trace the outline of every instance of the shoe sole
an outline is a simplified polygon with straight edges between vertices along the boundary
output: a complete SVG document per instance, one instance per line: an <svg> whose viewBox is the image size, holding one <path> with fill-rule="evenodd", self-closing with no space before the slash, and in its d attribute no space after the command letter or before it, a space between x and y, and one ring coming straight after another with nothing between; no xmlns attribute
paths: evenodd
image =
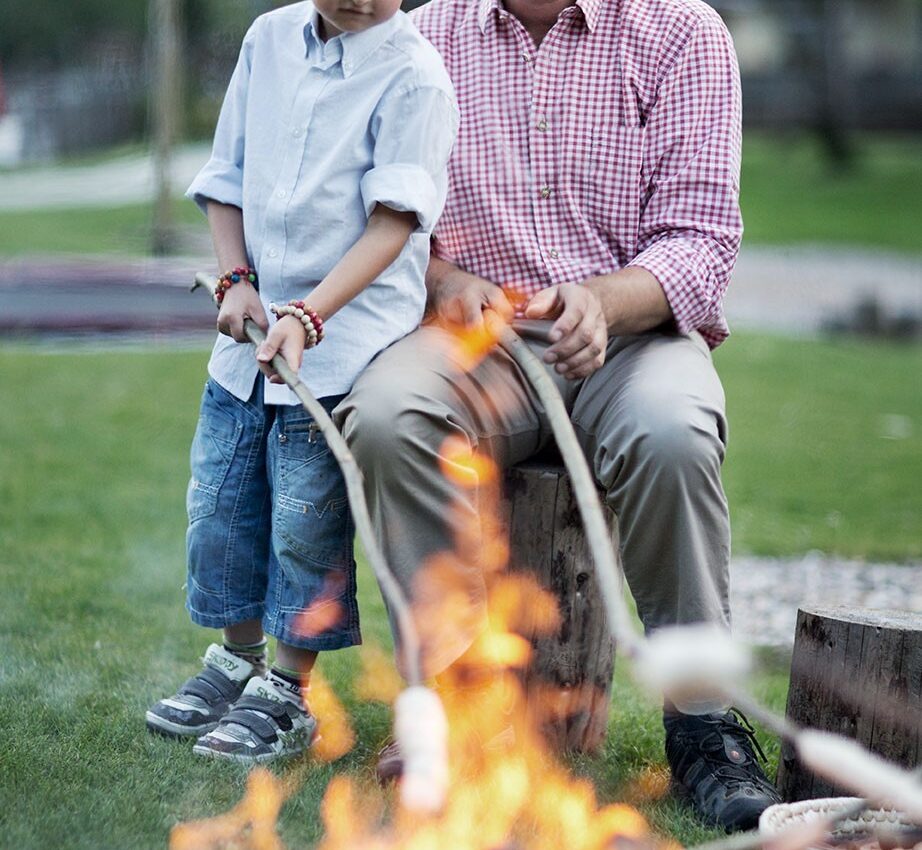
<svg viewBox="0 0 922 850"><path fill-rule="evenodd" d="M291 752L267 753L256 755L246 755L239 753L234 753L218 751L196 744L192 749L193 754L203 758L228 761L248 765L264 763L269 761L293 758L306 752L320 740L321 736L315 731L308 745L303 749Z"/></svg>
<svg viewBox="0 0 922 850"><path fill-rule="evenodd" d="M171 738L178 738L199 737L213 730L217 726L217 722L212 722L193 727L174 723L147 710L145 717L147 728L152 733Z"/></svg>

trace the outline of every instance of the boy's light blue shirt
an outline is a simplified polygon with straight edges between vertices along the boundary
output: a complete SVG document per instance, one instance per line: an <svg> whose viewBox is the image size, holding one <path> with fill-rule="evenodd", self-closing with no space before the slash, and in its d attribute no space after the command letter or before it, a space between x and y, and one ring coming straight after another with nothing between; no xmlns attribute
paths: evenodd
<svg viewBox="0 0 922 850"><path fill-rule="evenodd" d="M415 328L422 318L425 302L424 274L428 263L430 232L444 205L447 188L446 165L459 120L452 87L438 54L402 12L370 29L321 41L317 35L316 12L311 2L302 2L259 16L248 31L220 113L211 157L185 193L204 209L207 199L242 207L248 256L260 275L260 296L270 321L269 303L305 298L359 238L376 203L417 214L419 225L396 261L379 278L327 322L324 343L305 352L300 376L316 397L344 394L374 355ZM208 366L211 376L240 399L248 399L258 372L252 347L219 334ZM298 400L287 387L265 382L265 403L296 404Z"/></svg>

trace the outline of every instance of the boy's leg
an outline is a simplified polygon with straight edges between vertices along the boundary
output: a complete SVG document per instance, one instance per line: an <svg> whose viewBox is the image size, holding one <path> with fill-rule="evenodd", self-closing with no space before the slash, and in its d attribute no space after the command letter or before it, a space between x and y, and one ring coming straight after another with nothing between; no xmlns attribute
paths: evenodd
<svg viewBox="0 0 922 850"><path fill-rule="evenodd" d="M336 461L311 419L300 407L279 407L268 440L267 462L273 495L272 542L264 621L265 631L278 639L276 662L264 679L251 680L233 709L212 732L200 738L194 749L197 754L251 763L299 753L311 745L316 727L302 694L318 651L346 647L360 642L353 553L354 526L347 505L345 485ZM320 400L329 411L341 398Z"/></svg>
<svg viewBox="0 0 922 850"><path fill-rule="evenodd" d="M191 451L192 475L187 494L188 609L193 621L202 626L225 629L224 645L212 644L204 654L204 669L185 683L174 696L159 701L146 713L147 725L152 731L176 736L198 736L212 729L242 692L248 679L265 671L265 642L261 626L267 576L270 505L265 470L265 442L273 409L262 406L262 382L257 380L251 399L242 403L210 379L203 394L200 415Z"/></svg>

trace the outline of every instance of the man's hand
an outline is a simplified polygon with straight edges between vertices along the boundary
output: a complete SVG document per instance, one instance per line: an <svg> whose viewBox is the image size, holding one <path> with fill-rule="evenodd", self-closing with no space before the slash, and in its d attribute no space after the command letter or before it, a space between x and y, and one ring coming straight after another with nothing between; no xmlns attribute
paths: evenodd
<svg viewBox="0 0 922 850"><path fill-rule="evenodd" d="M604 364L608 335L607 326L599 300L592 290L582 285L565 284L544 288L530 300L525 309L525 317L531 319L556 319L549 333L553 342L544 355L544 361L550 364L554 362L556 371L569 380L587 377Z"/></svg>
<svg viewBox="0 0 922 850"><path fill-rule="evenodd" d="M246 318L250 318L265 331L268 327L268 321L257 291L249 284L242 281L231 286L226 292L219 311L217 321L217 328L220 333L230 336L236 341L242 343L249 341L245 334L243 325Z"/></svg>
<svg viewBox="0 0 922 850"><path fill-rule="evenodd" d="M478 328L483 326L482 312L486 309L494 309L506 322L511 321L514 314L513 307L500 287L492 282L461 270L438 258L431 258L427 280L429 295L429 310L441 321L466 328Z"/></svg>
<svg viewBox="0 0 922 850"><path fill-rule="evenodd" d="M260 370L272 383L279 384L285 383L272 366L271 359L279 352L292 370L296 373L300 370L307 334L301 320L289 314L281 318L269 332L266 339L258 348L256 356Z"/></svg>

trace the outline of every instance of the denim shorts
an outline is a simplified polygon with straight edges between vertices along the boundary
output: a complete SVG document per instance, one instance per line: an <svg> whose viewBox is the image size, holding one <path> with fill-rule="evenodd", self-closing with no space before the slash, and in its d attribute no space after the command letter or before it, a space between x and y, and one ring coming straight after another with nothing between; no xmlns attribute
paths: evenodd
<svg viewBox="0 0 922 850"><path fill-rule="evenodd" d="M187 493L188 528L187 535L188 576L187 608L195 624L216 629L260 617L266 633L287 644L316 651L341 648L361 643L353 550L354 526L347 502L345 484L335 458L311 418L301 406L263 405L260 375L248 402L241 401L210 378L206 384L191 452L191 478ZM338 396L319 400L329 413L343 397Z"/></svg>

